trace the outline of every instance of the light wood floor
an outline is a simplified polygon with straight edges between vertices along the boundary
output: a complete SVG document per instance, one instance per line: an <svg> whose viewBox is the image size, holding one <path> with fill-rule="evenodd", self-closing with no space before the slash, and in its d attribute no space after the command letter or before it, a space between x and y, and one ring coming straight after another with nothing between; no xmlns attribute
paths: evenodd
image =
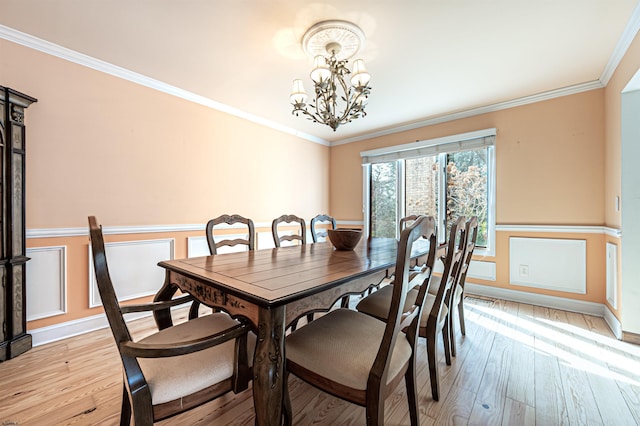
<svg viewBox="0 0 640 426"><path fill-rule="evenodd" d="M463 338L458 331L458 355L450 366L445 365L440 342L441 401L435 403L431 397L424 340L419 344L418 377L421 424L426 425L457 424L492 425L640 425L640 347L616 341L602 318L510 302L467 297L466 302L467 335ZM120 406L121 378L119 359L109 330L102 330L35 348L15 359L0 364L0 425L117 425ZM316 390L292 377L290 386L295 425L364 424L364 409L344 402ZM251 389L238 395L231 394L182 415L163 421L161 425L246 425L254 422ZM404 382L386 402L386 425L409 425L408 412L404 398ZM152 320L145 319L132 322L130 327L138 337L151 331Z"/></svg>

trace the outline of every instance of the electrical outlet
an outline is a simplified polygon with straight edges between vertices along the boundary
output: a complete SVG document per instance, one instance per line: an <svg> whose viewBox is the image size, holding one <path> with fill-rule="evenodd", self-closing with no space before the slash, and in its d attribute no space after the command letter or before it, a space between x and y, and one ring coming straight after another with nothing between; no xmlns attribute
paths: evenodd
<svg viewBox="0 0 640 426"><path fill-rule="evenodd" d="M527 265L520 265L519 268L519 275L524 277L529 276L529 266Z"/></svg>

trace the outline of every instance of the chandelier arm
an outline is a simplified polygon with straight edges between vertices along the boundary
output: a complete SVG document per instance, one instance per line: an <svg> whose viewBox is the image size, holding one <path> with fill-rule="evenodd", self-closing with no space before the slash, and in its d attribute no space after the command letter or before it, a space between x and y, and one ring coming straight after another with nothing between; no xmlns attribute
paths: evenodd
<svg viewBox="0 0 640 426"><path fill-rule="evenodd" d="M350 89L345 82L342 76L340 76L339 79L340 83L342 87L346 104L345 109L343 113L338 120L339 122L343 122L349 115L351 111L352 108L351 97Z"/></svg>
<svg viewBox="0 0 640 426"><path fill-rule="evenodd" d="M325 124L327 124L316 115L308 111L305 106L305 108L297 108L292 111L292 114L298 115L298 113L302 113L307 116L309 117L307 118L315 122Z"/></svg>
<svg viewBox="0 0 640 426"><path fill-rule="evenodd" d="M316 86L316 97L315 108L318 113L314 114L318 119L318 121L324 124L330 125L326 117L328 116L332 116L330 108L330 101L329 92L327 88L330 84L328 80L326 83L326 87L319 85ZM327 114L322 114L323 106Z"/></svg>

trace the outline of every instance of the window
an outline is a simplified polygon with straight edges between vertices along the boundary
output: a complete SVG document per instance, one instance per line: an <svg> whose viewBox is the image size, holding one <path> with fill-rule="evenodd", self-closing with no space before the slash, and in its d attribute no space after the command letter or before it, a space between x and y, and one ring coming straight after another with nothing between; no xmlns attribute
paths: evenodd
<svg viewBox="0 0 640 426"><path fill-rule="evenodd" d="M494 201L494 142L495 128L484 131L431 141L425 141L361 153L364 165L365 197L366 226L370 235L376 237L398 237L397 223L402 216L423 214L435 216L438 224L438 238L444 241L452 222L462 215L466 217L478 216L479 228L477 242L478 252L494 255L495 222Z"/></svg>
<svg viewBox="0 0 640 426"><path fill-rule="evenodd" d="M395 162L374 164L371 167L371 191L370 200L372 221L369 234L374 237L388 237L392 238L396 237L397 209L397 165Z"/></svg>

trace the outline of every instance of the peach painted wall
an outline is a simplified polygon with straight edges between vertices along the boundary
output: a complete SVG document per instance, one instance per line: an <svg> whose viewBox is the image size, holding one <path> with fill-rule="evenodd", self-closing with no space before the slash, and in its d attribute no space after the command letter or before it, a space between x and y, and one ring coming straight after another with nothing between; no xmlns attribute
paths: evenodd
<svg viewBox="0 0 640 426"><path fill-rule="evenodd" d="M604 115L603 90L593 90L582 93L417 129L396 134L333 147L331 151L331 212L340 219L362 220L362 172L359 153L366 150L402 144L489 128L497 128L496 149L496 213L498 225L514 224L559 225L603 225L604 161Z"/></svg>
<svg viewBox="0 0 640 426"><path fill-rule="evenodd" d="M87 215L95 215L105 227L128 226L203 224L212 217L225 213L237 213L265 223L282 214L295 214L308 219L329 209L329 148L97 71L0 39L0 83L39 99L26 112L27 137L26 216L27 229L87 228ZM28 330L67 322L99 314L102 308L88 308L88 237L69 236L56 238L28 238L26 247L66 246L66 313L29 322ZM199 231L105 236L106 241L123 241L175 238L175 258L187 256L187 237L205 235Z"/></svg>
<svg viewBox="0 0 640 426"><path fill-rule="evenodd" d="M333 147L331 151L331 213L340 219L362 220L362 170L359 153L363 151L491 128L497 128L496 149L496 209L497 225L585 225L604 226L604 89L599 89L408 131L396 134ZM476 260L495 262L496 281L469 279L470 282L500 288L561 297L604 304L606 300L604 234L576 233L554 233L499 231L496 236L496 251L493 257L475 256ZM581 294L511 285L509 277L509 237L575 239L586 240L586 294Z"/></svg>
<svg viewBox="0 0 640 426"><path fill-rule="evenodd" d="M309 217L328 210L329 148L148 88L0 39L0 80L2 84L38 98L38 102L27 110L27 229L86 226L86 215L95 214L106 226L204 223L211 217L224 213L238 213L258 221L266 221L285 213Z"/></svg>

